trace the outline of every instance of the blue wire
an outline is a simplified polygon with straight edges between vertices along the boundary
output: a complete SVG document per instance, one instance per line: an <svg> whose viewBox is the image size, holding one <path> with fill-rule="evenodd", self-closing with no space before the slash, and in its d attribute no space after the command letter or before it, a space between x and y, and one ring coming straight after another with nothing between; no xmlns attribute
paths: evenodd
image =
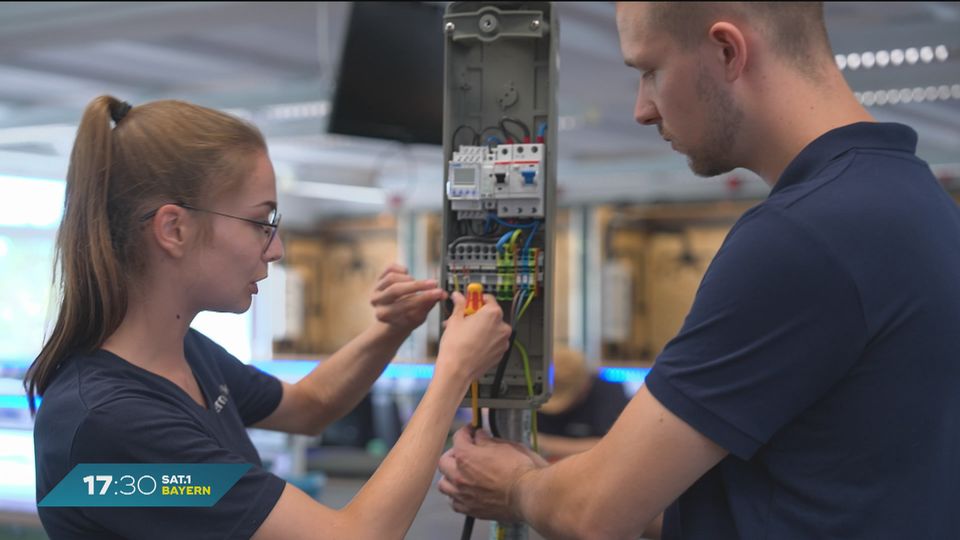
<svg viewBox="0 0 960 540"><path fill-rule="evenodd" d="M546 123L542 123L539 127L537 131L537 136L544 136L545 133L547 128L547 124Z"/></svg>
<svg viewBox="0 0 960 540"><path fill-rule="evenodd" d="M488 215L492 220L503 226L518 229L528 229L536 227L536 222L529 224L522 224L524 225L516 224L511 224L503 221L498 218L492 213Z"/></svg>
<svg viewBox="0 0 960 540"><path fill-rule="evenodd" d="M496 245L497 251L503 251L503 245L508 241L510 236L514 235L513 231L509 232L508 232L500 238Z"/></svg>
<svg viewBox="0 0 960 540"><path fill-rule="evenodd" d="M524 246L524 251L529 253L530 246L533 238L537 232L538 228L539 221L535 221L534 226L527 239Z"/></svg>

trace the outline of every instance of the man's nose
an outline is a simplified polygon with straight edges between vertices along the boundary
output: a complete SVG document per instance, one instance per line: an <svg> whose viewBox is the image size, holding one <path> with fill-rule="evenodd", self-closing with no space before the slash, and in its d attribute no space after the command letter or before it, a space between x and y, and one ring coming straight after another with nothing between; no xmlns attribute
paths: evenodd
<svg viewBox="0 0 960 540"><path fill-rule="evenodd" d="M637 122L643 125L651 125L658 124L660 119L658 111L654 103L645 97L642 92L639 92L635 106L634 117Z"/></svg>

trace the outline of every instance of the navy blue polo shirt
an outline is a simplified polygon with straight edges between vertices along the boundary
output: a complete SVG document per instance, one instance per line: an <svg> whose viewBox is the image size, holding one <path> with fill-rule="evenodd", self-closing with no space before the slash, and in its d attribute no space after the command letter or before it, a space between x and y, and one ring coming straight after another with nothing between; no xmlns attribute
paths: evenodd
<svg viewBox="0 0 960 540"><path fill-rule="evenodd" d="M184 352L209 407L202 407L171 381L145 370L103 349L88 355L75 355L66 360L45 392L34 429L38 502L76 465L82 463L249 463L254 465L212 508L104 507L78 508L38 507L43 526L51 538L91 539L250 538L270 513L285 486L284 481L265 470L245 428L273 412L282 398L282 384L275 378L241 362L201 333L191 329L184 340Z"/></svg>
<svg viewBox="0 0 960 540"><path fill-rule="evenodd" d="M960 538L960 210L916 153L916 132L899 124L857 123L830 131L812 142L790 163L766 200L744 214L732 229L705 274L681 331L665 348L645 382L654 397L691 426L729 451L730 455L703 476L665 512L665 539Z"/></svg>

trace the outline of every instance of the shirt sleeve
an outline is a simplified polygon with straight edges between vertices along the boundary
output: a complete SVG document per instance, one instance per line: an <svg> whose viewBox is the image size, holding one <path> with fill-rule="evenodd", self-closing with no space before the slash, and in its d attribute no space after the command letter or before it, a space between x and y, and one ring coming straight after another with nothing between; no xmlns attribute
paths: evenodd
<svg viewBox="0 0 960 540"><path fill-rule="evenodd" d="M866 344L867 334L859 293L850 274L822 241L776 208L763 208L746 215L733 229L704 276L693 305L678 335L666 345L645 382L652 395L681 419L741 459L748 459L775 433L821 397L854 365Z"/></svg>
<svg viewBox="0 0 960 540"><path fill-rule="evenodd" d="M234 400L240 416L245 426L250 426L269 416L278 406L282 398L283 391L281 382L275 377L253 366L243 363L218 344L195 331L206 353L214 358L229 388L231 398Z"/></svg>
<svg viewBox="0 0 960 540"><path fill-rule="evenodd" d="M145 399L127 398L104 405L90 412L77 431L71 452L73 463L248 463L242 456L223 448L185 413L171 405ZM122 538L153 539L186 538L250 538L273 509L285 486L283 480L254 464L212 507L94 507L81 509L88 518Z"/></svg>

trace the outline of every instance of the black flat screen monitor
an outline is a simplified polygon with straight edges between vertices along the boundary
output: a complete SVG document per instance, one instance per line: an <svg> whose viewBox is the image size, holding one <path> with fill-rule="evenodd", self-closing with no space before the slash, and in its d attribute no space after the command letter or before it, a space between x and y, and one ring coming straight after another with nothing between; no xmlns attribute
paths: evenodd
<svg viewBox="0 0 960 540"><path fill-rule="evenodd" d="M406 143L442 144L443 64L443 10L441 6L414 2L354 2L343 48L328 127L330 133L394 140Z"/></svg>

